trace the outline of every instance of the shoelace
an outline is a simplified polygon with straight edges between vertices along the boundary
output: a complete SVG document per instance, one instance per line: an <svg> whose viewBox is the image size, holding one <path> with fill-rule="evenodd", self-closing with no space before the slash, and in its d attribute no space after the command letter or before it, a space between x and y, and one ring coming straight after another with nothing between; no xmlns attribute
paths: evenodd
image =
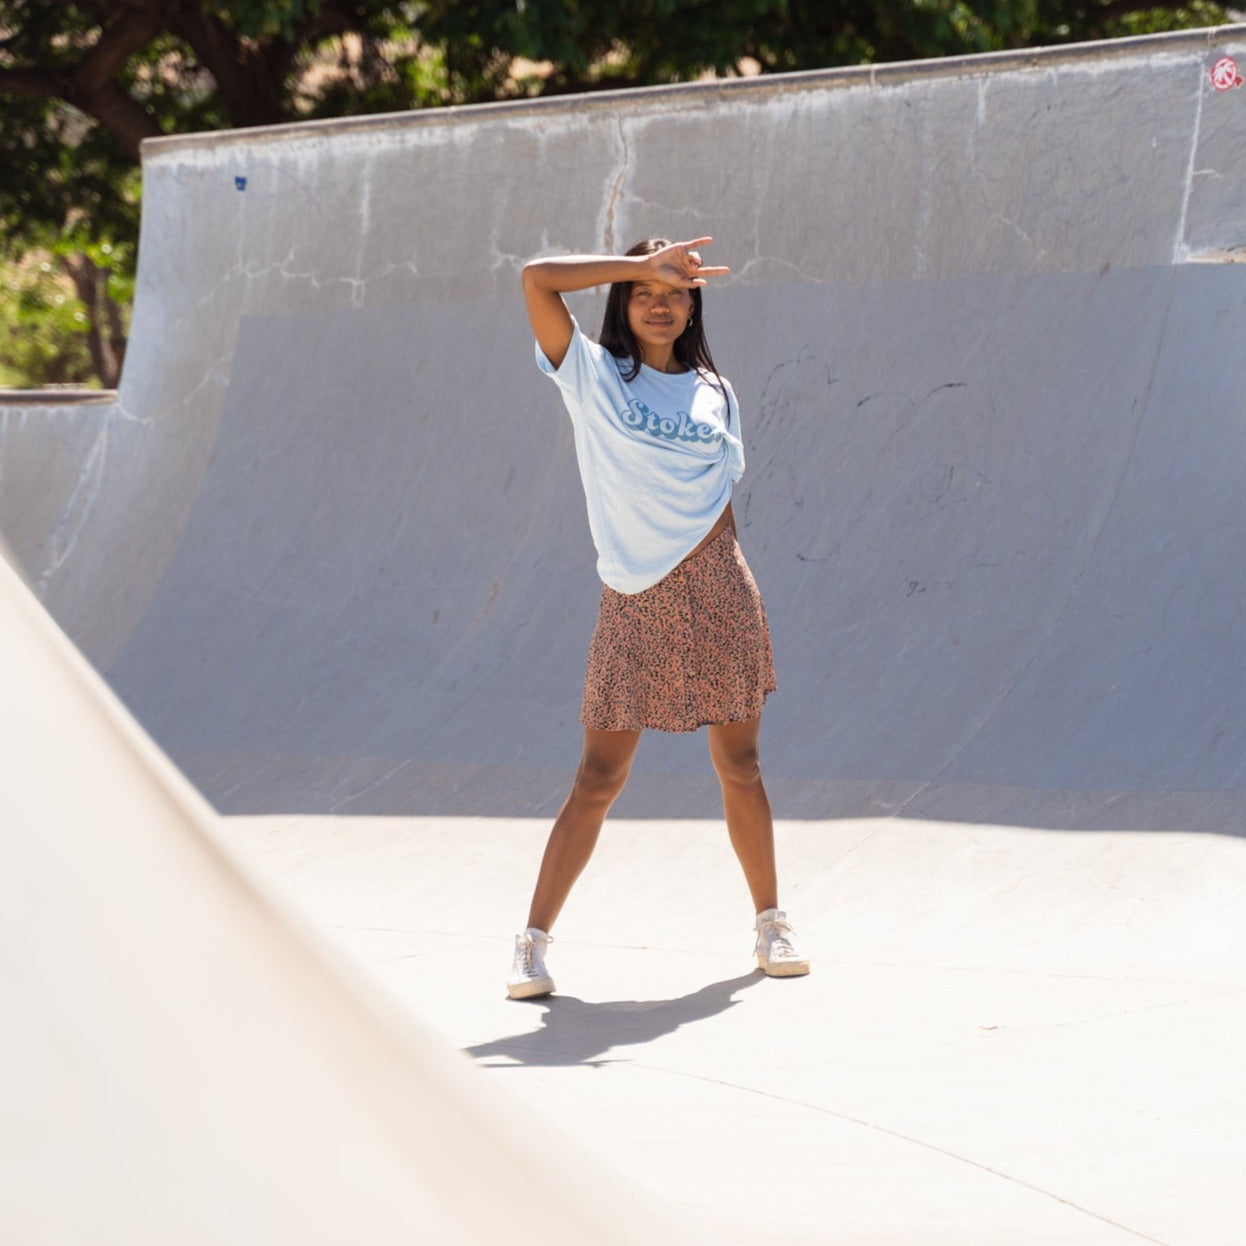
<svg viewBox="0 0 1246 1246"><path fill-rule="evenodd" d="M768 953L773 959L776 954L795 956L795 951L787 936L794 933L791 927L785 920L772 920L763 923L760 932L763 939L769 938Z"/></svg>
<svg viewBox="0 0 1246 1246"><path fill-rule="evenodd" d="M522 968L525 975L536 976L536 957L537 953L536 946L537 942L532 936L524 935L523 940L523 953ZM548 937L545 942L553 942L552 937Z"/></svg>

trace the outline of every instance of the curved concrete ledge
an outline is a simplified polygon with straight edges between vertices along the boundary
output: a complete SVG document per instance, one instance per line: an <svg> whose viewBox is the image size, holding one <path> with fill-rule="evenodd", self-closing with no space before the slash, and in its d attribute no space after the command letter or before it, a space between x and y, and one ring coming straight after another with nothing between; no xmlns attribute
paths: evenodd
<svg viewBox="0 0 1246 1246"><path fill-rule="evenodd" d="M58 407L96 404L105 405L117 402L118 390L79 388L41 388L37 389L0 389L0 408L37 406Z"/></svg>

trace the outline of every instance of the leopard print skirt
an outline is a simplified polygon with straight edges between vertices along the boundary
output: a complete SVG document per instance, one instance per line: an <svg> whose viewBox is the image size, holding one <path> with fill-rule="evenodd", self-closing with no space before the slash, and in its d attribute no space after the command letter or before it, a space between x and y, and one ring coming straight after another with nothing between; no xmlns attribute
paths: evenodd
<svg viewBox="0 0 1246 1246"><path fill-rule="evenodd" d="M590 646L581 717L582 725L600 730L654 729L669 732L691 732L704 725L748 720L759 716L766 696L776 688L771 642L763 601L732 530L728 527L694 557L680 564L655 585L637 594L622 594L604 585L598 619Z"/></svg>

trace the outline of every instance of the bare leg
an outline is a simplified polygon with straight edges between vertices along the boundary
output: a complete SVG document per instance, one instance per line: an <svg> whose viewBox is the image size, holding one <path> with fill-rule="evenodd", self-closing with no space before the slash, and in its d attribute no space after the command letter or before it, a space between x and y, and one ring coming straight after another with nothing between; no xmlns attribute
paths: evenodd
<svg viewBox="0 0 1246 1246"><path fill-rule="evenodd" d="M572 887L590 858L608 809L624 786L641 736L641 731L600 731L586 727L583 752L572 790L555 821L545 850L529 914L528 925L549 932Z"/></svg>
<svg viewBox="0 0 1246 1246"><path fill-rule="evenodd" d="M761 774L758 745L760 722L759 718L750 721L708 726L710 756L721 785L725 818L732 846L741 864L757 913L777 906L777 883L772 816Z"/></svg>

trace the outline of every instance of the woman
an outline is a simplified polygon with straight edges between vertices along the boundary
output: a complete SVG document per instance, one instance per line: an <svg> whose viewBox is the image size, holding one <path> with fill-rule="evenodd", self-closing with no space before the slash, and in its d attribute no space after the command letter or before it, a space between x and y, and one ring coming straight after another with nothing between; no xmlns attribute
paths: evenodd
<svg viewBox="0 0 1246 1246"><path fill-rule="evenodd" d="M711 760L720 781L728 831L754 901L757 964L772 977L807 974L810 962L793 947L791 929L778 905L772 819L757 757L761 708L776 679L763 603L735 538L730 491L745 469L737 400L715 367L704 334L701 287L728 268L704 266L697 248L713 241L707 237L679 243L649 238L621 256L575 256L533 260L524 267L523 286L540 368L557 383L573 422L576 450L604 593L590 648L582 711L585 744L572 790L555 821L542 861L525 931L517 937L508 994L514 999L546 995L556 989L544 962L552 925L595 846L607 810L623 788L643 730L690 731L706 725ZM599 344L583 336L564 300L565 293L611 284Z"/></svg>

